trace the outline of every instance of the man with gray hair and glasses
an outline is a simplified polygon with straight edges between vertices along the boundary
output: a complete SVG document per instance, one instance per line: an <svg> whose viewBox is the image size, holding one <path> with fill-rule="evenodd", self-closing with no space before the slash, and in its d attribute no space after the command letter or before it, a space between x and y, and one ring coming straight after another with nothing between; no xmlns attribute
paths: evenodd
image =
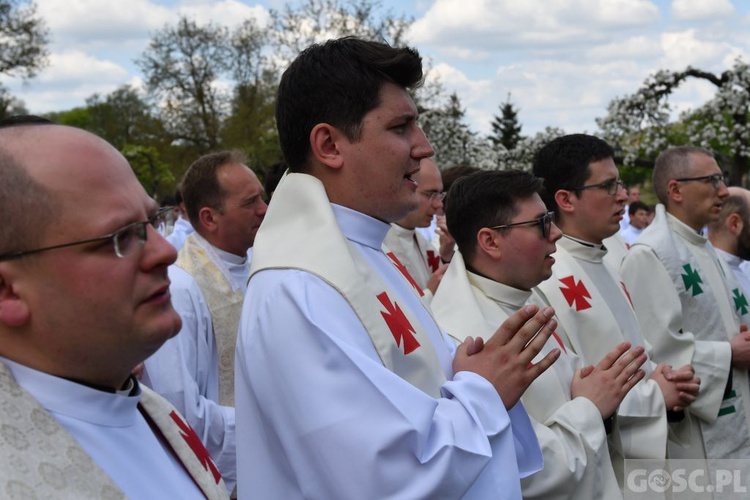
<svg viewBox="0 0 750 500"><path fill-rule="evenodd" d="M82 130L56 125L35 117L19 117L0 125L0 209L6 220L0 227L0 436L0 497L11 498L227 498L226 488L213 461L183 417L166 401L140 384L130 372L180 329L181 321L171 304L167 268L176 258L175 250L156 230L167 214L146 193L123 156L103 139Z"/></svg>
<svg viewBox="0 0 750 500"><path fill-rule="evenodd" d="M622 274L630 291L636 313L641 324L651 326L644 332L653 347L653 359L675 365L692 364L702 382L700 394L688 411L693 415L691 444L688 448L672 446L669 454L674 458L745 458L750 455L749 408L750 400L747 373L750 363L750 335L736 313L731 294L716 251L701 232L706 225L718 220L728 192L722 172L711 152L701 148L684 146L667 149L657 158L653 174L653 185L659 201L654 221L631 248L623 261Z"/></svg>

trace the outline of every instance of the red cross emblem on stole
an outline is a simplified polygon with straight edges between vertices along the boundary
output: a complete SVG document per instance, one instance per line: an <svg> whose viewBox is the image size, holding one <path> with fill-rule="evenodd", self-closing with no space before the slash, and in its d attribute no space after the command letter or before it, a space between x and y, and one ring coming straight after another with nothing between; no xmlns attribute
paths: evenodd
<svg viewBox="0 0 750 500"><path fill-rule="evenodd" d="M386 292L383 292L376 296L387 311L381 311L381 314L392 334L398 346L403 348L405 356L409 354L418 348L420 344L415 337L416 332L397 303L391 301Z"/></svg>
<svg viewBox="0 0 750 500"><path fill-rule="evenodd" d="M211 472L216 483L218 485L221 479L221 475L217 467L213 461L209 453L191 427L181 417L174 409L169 415L180 429L180 434L194 453L205 470Z"/></svg>
<svg viewBox="0 0 750 500"><path fill-rule="evenodd" d="M386 255L388 256L394 265L418 293L420 297L424 295L423 291L405 267L393 252L388 252Z"/></svg>
<svg viewBox="0 0 750 500"><path fill-rule="evenodd" d="M591 299L591 295L580 279L577 283L573 275L566 277L558 280L566 287L559 287L562 293L568 303L571 307L575 306L575 311L582 311L591 308L591 304L585 299Z"/></svg>
<svg viewBox="0 0 750 500"><path fill-rule="evenodd" d="M440 258L434 250L426 250L427 258L427 263L429 267L433 272L437 271L440 266Z"/></svg>

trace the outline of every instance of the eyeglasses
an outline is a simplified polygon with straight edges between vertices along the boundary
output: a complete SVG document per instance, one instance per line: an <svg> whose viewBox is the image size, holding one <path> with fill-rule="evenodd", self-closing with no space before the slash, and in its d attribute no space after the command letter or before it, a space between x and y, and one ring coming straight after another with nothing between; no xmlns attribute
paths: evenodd
<svg viewBox="0 0 750 500"><path fill-rule="evenodd" d="M605 189L609 195L615 195L618 191L619 187L620 188L627 190L627 186L622 180L618 179L613 179L600 183L590 185L586 185L579 187L575 188L571 188L570 191L580 191L588 189L599 188Z"/></svg>
<svg viewBox="0 0 750 500"><path fill-rule="evenodd" d="M132 254L137 250L144 246L147 239L147 225L150 225L156 229L165 224L170 215L172 207L167 207L161 209L145 221L132 223L115 232L96 238L78 241L30 250L10 252L0 256L0 261L13 260L28 255L50 250L91 243L103 241L110 239L113 241L114 252L117 257L122 258Z"/></svg>
<svg viewBox="0 0 750 500"><path fill-rule="evenodd" d="M548 212L540 218L519 222L495 226L489 227L489 229L506 229L518 226L527 225L539 225L541 229L542 238L547 239L551 230L551 226L555 219L555 215L554 212Z"/></svg>
<svg viewBox="0 0 750 500"><path fill-rule="evenodd" d="M438 201L443 201L447 193L445 192L439 192L435 191L429 192L425 192L419 191L420 194L428 198L431 203Z"/></svg>
<svg viewBox="0 0 750 500"><path fill-rule="evenodd" d="M714 189L718 189L721 185L726 183L725 179L723 174L714 174L703 176L674 179L679 182L697 181L710 182Z"/></svg>

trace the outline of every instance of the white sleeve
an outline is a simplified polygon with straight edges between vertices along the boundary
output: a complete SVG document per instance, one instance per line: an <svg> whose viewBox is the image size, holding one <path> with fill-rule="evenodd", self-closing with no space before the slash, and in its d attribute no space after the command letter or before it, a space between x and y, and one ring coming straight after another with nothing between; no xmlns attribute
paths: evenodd
<svg viewBox="0 0 750 500"><path fill-rule="evenodd" d="M539 448L522 404L507 412L493 386L475 373L461 372L443 386L440 400L430 397L384 367L360 321L342 296L319 278L300 271L272 270L258 273L252 279L244 302L237 347L236 390L239 496L251 493L261 498L459 498L468 494L469 498L501 494L521 498L518 464L531 463ZM528 439L534 442L528 458L523 456Z"/></svg>
<svg viewBox="0 0 750 500"><path fill-rule="evenodd" d="M677 368L691 363L701 380L700 394L689 408L690 413L710 422L716 419L727 383L731 360L731 349L728 342L698 340L693 332L686 330L683 323L681 302L677 291L667 271L651 249L643 245L636 245L631 248L622 264L621 275L629 291L639 323L642 325L643 334L653 348L653 361L668 363Z"/></svg>
<svg viewBox="0 0 750 500"><path fill-rule="evenodd" d="M182 328L176 336L168 341L145 362L147 376L145 380L150 387L174 405L196 432L218 466L228 488L232 489L236 479L235 422L235 409L218 404L218 362L210 315L208 308L197 284L184 270L171 266L169 272L172 283L170 288L173 306L182 319Z"/></svg>
<svg viewBox="0 0 750 500"><path fill-rule="evenodd" d="M535 429L544 457L544 471L526 478L522 482L524 499L565 499L576 500L586 498L620 498L619 488L609 454L607 437L601 415L593 403L586 398L578 397L556 408L542 423L535 420ZM538 410L530 405L530 401L524 398L524 403L533 419Z"/></svg>

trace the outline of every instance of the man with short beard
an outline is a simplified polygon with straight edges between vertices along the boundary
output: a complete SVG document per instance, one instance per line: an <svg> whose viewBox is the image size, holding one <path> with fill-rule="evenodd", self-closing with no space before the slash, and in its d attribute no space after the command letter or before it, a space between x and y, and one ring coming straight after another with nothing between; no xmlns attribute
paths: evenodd
<svg viewBox="0 0 750 500"><path fill-rule="evenodd" d="M730 194L724 201L718 220L708 224L708 237L711 243L732 272L725 273L729 282L733 275L737 282L729 285L735 300L735 309L740 316L748 313L747 297L750 292L750 276L741 269L741 264L750 258L750 191L739 187L729 187L728 190ZM747 320L742 322L747 325Z"/></svg>

